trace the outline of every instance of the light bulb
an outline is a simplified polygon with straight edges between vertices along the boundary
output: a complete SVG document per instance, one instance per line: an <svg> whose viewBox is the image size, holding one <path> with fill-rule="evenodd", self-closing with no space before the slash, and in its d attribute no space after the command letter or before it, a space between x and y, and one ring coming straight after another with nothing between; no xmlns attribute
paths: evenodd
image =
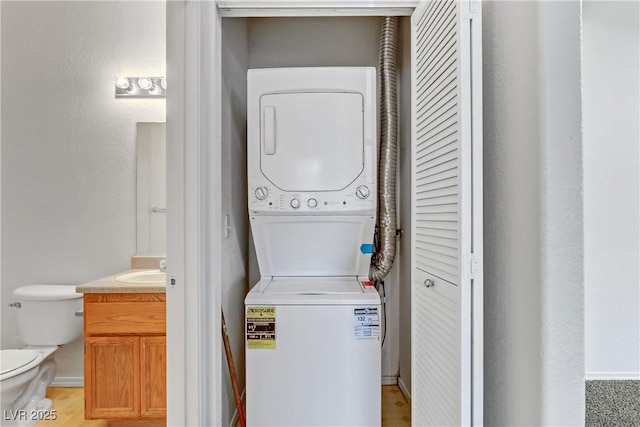
<svg viewBox="0 0 640 427"><path fill-rule="evenodd" d="M138 85L141 89L146 90L150 90L152 89L154 85L152 80L149 78L139 78L138 81Z"/></svg>
<svg viewBox="0 0 640 427"><path fill-rule="evenodd" d="M131 88L131 85L128 78L124 77L119 77L116 82L116 86L121 89L126 90Z"/></svg>

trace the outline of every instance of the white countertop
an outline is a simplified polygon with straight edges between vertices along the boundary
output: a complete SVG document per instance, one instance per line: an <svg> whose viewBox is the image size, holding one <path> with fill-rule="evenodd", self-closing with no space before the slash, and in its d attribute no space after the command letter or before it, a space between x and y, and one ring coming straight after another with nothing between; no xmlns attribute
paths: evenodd
<svg viewBox="0 0 640 427"><path fill-rule="evenodd" d="M125 283L116 281L116 277L132 272L145 271L145 269L132 269L90 282L80 285L76 287L76 292L81 293L166 293L166 284L150 283L152 284L138 283Z"/></svg>

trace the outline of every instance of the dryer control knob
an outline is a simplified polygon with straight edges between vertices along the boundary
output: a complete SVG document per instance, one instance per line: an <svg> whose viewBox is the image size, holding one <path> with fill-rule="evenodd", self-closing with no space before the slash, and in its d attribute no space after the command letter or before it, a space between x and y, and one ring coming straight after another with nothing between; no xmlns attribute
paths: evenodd
<svg viewBox="0 0 640 427"><path fill-rule="evenodd" d="M265 187L258 187L255 191L255 197L259 200L263 200L267 198L269 193L267 188Z"/></svg>
<svg viewBox="0 0 640 427"><path fill-rule="evenodd" d="M301 206L300 201L297 199L295 198L291 200L290 204L292 208L297 209Z"/></svg>
<svg viewBox="0 0 640 427"><path fill-rule="evenodd" d="M317 200L315 198L311 198L307 200L307 204L310 208L314 208L317 207Z"/></svg>
<svg viewBox="0 0 640 427"><path fill-rule="evenodd" d="M369 197L370 193L370 192L369 188L365 185L360 185L362 186L357 187L356 192L357 197L360 199L365 199Z"/></svg>

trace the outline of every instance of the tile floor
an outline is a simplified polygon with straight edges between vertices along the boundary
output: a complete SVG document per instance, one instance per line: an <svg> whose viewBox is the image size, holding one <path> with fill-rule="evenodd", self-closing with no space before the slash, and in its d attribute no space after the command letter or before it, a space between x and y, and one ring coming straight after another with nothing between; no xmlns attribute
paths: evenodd
<svg viewBox="0 0 640 427"><path fill-rule="evenodd" d="M47 392L47 397L53 400L57 415L57 420L41 421L36 424L36 427L105 427L109 424L103 420L90 421L84 420L84 390L81 388L49 388ZM410 406L406 399L397 386L382 386L382 427L398 427L411 426L411 419Z"/></svg>

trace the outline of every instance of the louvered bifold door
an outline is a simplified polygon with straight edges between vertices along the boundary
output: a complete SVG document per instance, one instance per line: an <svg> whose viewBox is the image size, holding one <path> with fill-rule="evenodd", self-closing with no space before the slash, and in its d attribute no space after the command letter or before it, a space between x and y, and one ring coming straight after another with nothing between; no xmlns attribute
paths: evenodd
<svg viewBox="0 0 640 427"><path fill-rule="evenodd" d="M482 377L473 375L473 363L479 360L473 352L481 351L481 337L472 322L482 320L481 304L474 300L473 286L481 286L479 252L482 246L481 223L481 199L474 198L474 190L481 182L480 128L473 113L480 104L472 96L472 83L480 85L472 76L472 21L476 19L470 3L455 1L421 1L412 17L412 95L412 251L412 419L415 426L453 426L482 424L481 411L474 410L474 405L482 405L482 389L475 383Z"/></svg>

